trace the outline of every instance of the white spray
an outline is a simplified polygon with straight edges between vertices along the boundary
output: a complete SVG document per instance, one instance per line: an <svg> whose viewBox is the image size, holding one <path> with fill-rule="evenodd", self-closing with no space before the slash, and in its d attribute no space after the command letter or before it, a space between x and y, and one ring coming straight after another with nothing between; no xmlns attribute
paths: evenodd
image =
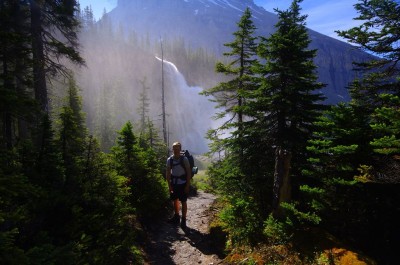
<svg viewBox="0 0 400 265"><path fill-rule="evenodd" d="M188 85L184 77L179 71L177 67L171 62L164 60L165 67L165 72L167 80L165 88L166 107L167 117L167 126L169 133L170 142L179 141L182 143L183 149L188 149L195 154L202 154L208 151L208 142L205 138L206 132L215 126L216 122L212 118L216 111L215 107L215 103L209 101L206 97L198 94L202 91L202 87L192 87ZM157 56L156 59L161 60Z"/></svg>

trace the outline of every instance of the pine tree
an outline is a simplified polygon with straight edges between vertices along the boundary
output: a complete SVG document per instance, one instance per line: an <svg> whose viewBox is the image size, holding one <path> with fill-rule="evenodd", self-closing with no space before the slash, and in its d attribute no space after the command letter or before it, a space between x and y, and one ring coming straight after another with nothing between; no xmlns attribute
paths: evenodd
<svg viewBox="0 0 400 265"><path fill-rule="evenodd" d="M268 38L263 38L259 48L259 57L266 60L266 64L258 67L257 71L261 76L260 87L255 94L256 101L251 109L261 116L261 127L273 141L272 143L299 154L304 151L305 144L310 134L313 122L320 113L323 97L317 91L325 86L317 82L316 67L313 61L317 51L309 49L310 40L305 25L306 15L300 15L299 3L303 1L293 1L289 11L278 11L279 21L276 26L277 31Z"/></svg>
<svg viewBox="0 0 400 265"><path fill-rule="evenodd" d="M355 8L360 15L354 19L364 22L359 26L345 31L338 31L338 35L357 45L358 48L377 56L369 61L355 63L362 75L360 79L356 80L351 84L352 106L360 115L364 115L367 129L362 134L372 137L368 140L376 152L372 155L375 161L366 161L365 165L370 169L363 172L368 179L373 181L398 182L399 178L396 172L400 165L396 156L399 154L400 134L398 107L398 98L400 94L400 70L398 64L400 57L398 46L400 39L398 32L400 21L399 15L400 9L400 4L392 0L382 1L363 1L355 5Z"/></svg>
<svg viewBox="0 0 400 265"><path fill-rule="evenodd" d="M212 152L223 154L220 161L212 165L210 171L213 182L222 194L226 194L226 198L229 203L224 219L227 225L226 229L231 230L235 243L240 241L253 242L258 238L260 224L259 222L257 204L250 203L249 199L254 193L254 187L246 174L246 162L248 162L247 147L245 141L247 137L244 125L246 120L245 111L248 104L249 92L255 89L253 66L256 61L257 39L254 35L256 28L252 20L251 10L247 7L237 25L238 29L234 34L234 41L225 44L230 50L224 53L227 63L220 62L216 63L216 72L225 74L228 81L222 82L213 88L203 91L203 95L214 97L212 101L216 102L216 108L222 111L216 114L215 119L223 119L223 124L218 128L209 131L207 137L213 142L210 146ZM243 228L233 224L232 220L241 220L240 226L246 224ZM229 209L237 209L232 211Z"/></svg>
<svg viewBox="0 0 400 265"><path fill-rule="evenodd" d="M28 15L28 9L16 1L2 1L0 4L0 56L1 60L0 73L0 123L2 127L0 134L1 144L0 149L4 148L9 150L16 146L18 139L28 139L28 133L27 122L32 120L32 116L36 112L31 95L32 75L31 71L32 65L32 59L30 55L30 39L27 30L27 23L26 18Z"/></svg>
<svg viewBox="0 0 400 265"><path fill-rule="evenodd" d="M246 105L247 95L248 91L253 90L254 86L252 79L253 73L252 66L256 60L255 58L257 45L256 39L253 35L256 29L251 19L252 15L248 7L244 12L240 20L237 24L239 29L233 33L235 37L234 41L224 45L231 49L223 55L228 57L230 61L225 64L221 62L216 64L216 72L225 74L229 79L229 81L221 83L215 87L202 92L202 94L207 96L211 95L215 97L216 107L224 110L216 115L216 119L227 119L221 127L210 133L218 135L220 131L231 130L232 137L224 141L214 142L214 144L221 143L227 146L221 147L226 150L230 144L237 145L239 156L239 163L242 163L244 144L241 142L244 135L243 136L244 109Z"/></svg>
<svg viewBox="0 0 400 265"><path fill-rule="evenodd" d="M318 213L322 220L322 226L341 238L353 238L355 244L372 253L383 263L390 263L397 259L393 253L393 243L399 235L393 232L397 226L396 219L399 213L393 206L398 202L398 188L394 185L381 185L385 183L398 183L399 120L398 103L399 89L398 47L399 37L398 32L400 4L390 0L378 1L364 0L354 6L360 15L355 19L362 20L362 25L345 31L339 31L339 35L356 44L358 48L377 56L366 62L355 62L360 77L350 84L351 102L347 105L334 106L323 115L317 124L319 128L315 132L309 146L311 167L308 171L310 178L302 188L305 197L303 201L309 205L304 208ZM373 242L367 239L375 237Z"/></svg>
<svg viewBox="0 0 400 265"><path fill-rule="evenodd" d="M48 111L48 90L46 80L51 74L62 73L67 74L66 69L59 59L63 57L82 65L83 60L77 51L77 41L76 32L79 25L75 16L76 1L64 1L60 2L50 1L6 1L0 2L1 22L0 54L2 58L0 77L0 85L2 109L1 122L4 129L0 135L9 149L16 144L16 139L27 139L31 137L31 127L38 127L43 118L38 116L38 110ZM34 107L35 102L39 108ZM37 124L32 123L37 120ZM43 137L38 134L38 138ZM35 142L40 142L39 138Z"/></svg>
<svg viewBox="0 0 400 265"><path fill-rule="evenodd" d="M140 130L142 134L145 129L146 125L146 121L148 117L149 107L149 103L148 90L150 89L146 83L147 78L145 76L142 81L140 79L140 83L142 87L142 91L139 96L138 100L139 102L138 107L138 111L140 118Z"/></svg>
<svg viewBox="0 0 400 265"><path fill-rule="evenodd" d="M115 141L117 128L115 116L115 91L114 87L110 87L105 85L101 91L97 94L96 111L93 119L94 135L99 139L101 148L105 152L109 152Z"/></svg>
<svg viewBox="0 0 400 265"><path fill-rule="evenodd" d="M119 133L116 145L112 149L112 155L115 166L118 173L126 178L128 182L128 186L130 190L130 204L136 209L138 216L141 220L153 217L163 213L163 207L167 199L167 189L166 184L162 177L161 173L158 169L160 168L159 162L165 159L158 159L155 149L149 147L144 149L140 147L137 138L134 134L131 122L127 122L118 133Z"/></svg>
<svg viewBox="0 0 400 265"><path fill-rule="evenodd" d="M313 130L313 124L323 108L322 104L323 96L317 91L325 86L317 81L316 67L313 61L317 51L309 48L310 41L305 24L306 15L300 15L300 1L294 0L287 11L278 11L279 20L276 26L277 31L268 38L262 38L258 51L260 58L265 60L265 64L259 64L256 68L256 72L260 75L259 88L252 93L253 101L250 102L248 112L257 120L249 124L253 139L261 139L255 144L262 147L263 153L258 156L267 157L276 156L276 162L283 158L284 167L279 161L275 170L275 175L280 172L296 176L300 174L300 166L305 162L306 144ZM277 147L277 153L273 155L273 147ZM288 191L286 200L290 200L290 191ZM281 157L286 152L292 153L288 155ZM292 172L288 173L290 167Z"/></svg>
<svg viewBox="0 0 400 265"><path fill-rule="evenodd" d="M32 40L33 73L35 97L42 111L48 111L48 94L46 80L47 72L52 74L61 73L67 74L65 67L53 58L65 57L73 62L80 64L84 62L77 50L77 36L76 32L80 23L75 16L77 5L77 1L66 1L58 2L47 0L37 1L29 0L30 14L30 31ZM57 32L57 34L52 34L52 32Z"/></svg>
<svg viewBox="0 0 400 265"><path fill-rule="evenodd" d="M59 128L59 140L63 162L66 170L66 185L69 189L73 190L78 180L76 178L82 164L83 158L83 154L85 150L85 145L88 132L85 125L84 114L82 111L82 100L79 94L78 88L74 79L70 77L68 87L68 92L65 104L62 108L58 122L60 123Z"/></svg>

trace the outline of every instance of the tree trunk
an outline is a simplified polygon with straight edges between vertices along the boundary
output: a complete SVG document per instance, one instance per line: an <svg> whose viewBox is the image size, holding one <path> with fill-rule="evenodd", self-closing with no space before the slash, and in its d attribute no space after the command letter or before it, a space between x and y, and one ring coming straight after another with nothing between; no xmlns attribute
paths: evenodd
<svg viewBox="0 0 400 265"><path fill-rule="evenodd" d="M42 13L40 5L43 1L38 1L30 0L31 16L31 31L32 37L33 71L33 85L35 93L35 98L39 104L41 110L46 113L48 112L48 99L46 83L45 64L44 45L42 37Z"/></svg>
<svg viewBox="0 0 400 265"><path fill-rule="evenodd" d="M5 140L5 144L3 147L9 150L12 148L12 118L10 110L10 106L7 106L2 114L3 129L2 133ZM10 74L8 70L8 63L7 52L4 52L3 63L2 67L3 67L4 82L4 86L6 90L8 90L12 89L12 85L10 79Z"/></svg>
<svg viewBox="0 0 400 265"><path fill-rule="evenodd" d="M276 219L284 216L284 210L281 206L281 202L289 202L291 199L291 190L290 171L291 159L292 155L289 151L281 149L283 147L277 146L275 153L275 171L274 176L273 197L274 195L273 202L273 215Z"/></svg>

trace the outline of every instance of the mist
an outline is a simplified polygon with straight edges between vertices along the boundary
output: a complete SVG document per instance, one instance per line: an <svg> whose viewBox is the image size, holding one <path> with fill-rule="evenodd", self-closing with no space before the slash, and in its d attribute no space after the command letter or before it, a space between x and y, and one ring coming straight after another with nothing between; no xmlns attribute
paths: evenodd
<svg viewBox="0 0 400 265"><path fill-rule="evenodd" d="M180 141L184 149L189 149L194 153L200 154L208 151L207 141L204 138L207 131L208 130L217 126L217 122L211 119L215 113L215 103L211 102L205 97L198 94L203 90L201 87L192 87L188 85L184 77L179 71L177 67L171 62L164 60L165 68L165 74L168 81L167 86L165 90L166 94L166 104L167 120L169 135L170 142ZM162 59L155 57L160 61Z"/></svg>
<svg viewBox="0 0 400 265"><path fill-rule="evenodd" d="M164 74L164 80L166 111L166 116L169 144L175 141L180 141L184 149L188 149L195 154L202 154L208 151L208 143L205 137L207 130L215 126L216 122L212 118L215 112L214 104L205 97L198 94L206 87L215 84L219 81L214 71L215 59L203 51L199 52L186 47L179 39L163 38L164 52L164 73L162 73L161 61L156 57L160 52L160 40L152 40L145 36L138 35L135 31L125 32L120 28L116 29L105 16L102 20L83 30L80 39L82 47L81 52L86 61L86 67L74 70L78 85L82 89L83 105L89 129L100 141L103 150L108 151L114 144L116 133L128 120L134 124L134 129L138 131L140 126L139 108L140 104L140 95L145 87L148 100L148 107L146 115L151 120L158 130L160 139L162 134L162 123L161 119L162 109L162 74ZM188 86L188 82L177 66L178 62L192 83ZM198 85L193 83L203 83Z"/></svg>

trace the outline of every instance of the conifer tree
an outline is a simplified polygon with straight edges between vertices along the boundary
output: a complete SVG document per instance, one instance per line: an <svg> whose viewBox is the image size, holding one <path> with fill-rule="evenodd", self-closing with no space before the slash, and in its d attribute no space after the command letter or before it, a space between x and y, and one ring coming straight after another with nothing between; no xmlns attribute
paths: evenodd
<svg viewBox="0 0 400 265"><path fill-rule="evenodd" d="M79 165L82 161L85 145L87 135L87 131L82 110L82 100L79 94L78 88L74 79L70 77L68 87L68 93L65 104L62 108L59 121L60 123L60 127L59 138L64 165L67 171L67 179L74 176L79 171Z"/></svg>
<svg viewBox="0 0 400 265"><path fill-rule="evenodd" d="M166 184L158 170L159 166L159 160L153 148L148 148L142 149L137 141L137 138L134 134L131 122L127 122L118 133L119 133L116 145L112 149L112 154L116 170L120 175L124 176L127 180L130 191L130 203L136 210L139 218L144 219L161 214L167 198L167 191Z"/></svg>
<svg viewBox="0 0 400 265"><path fill-rule="evenodd" d="M80 56L77 50L77 32L79 25L78 19L74 16L77 9L77 1L61 1L61 2L45 0L37 1L29 0L30 14L30 28L32 40L33 72L35 98L38 102L41 110L48 111L48 94L46 80L47 73L55 74L60 72L67 73L65 67L61 64L57 62L54 58L59 58L63 56L75 63L82 64L83 60Z"/></svg>
<svg viewBox="0 0 400 265"><path fill-rule="evenodd" d="M253 150L262 150L258 155L266 158L276 156L277 162L284 149L291 154L292 159L288 156L284 159L286 164L285 168L275 168L275 173L291 169L290 175L300 176L300 166L305 162L306 144L313 130L313 124L323 108L322 103L323 97L318 91L325 86L317 81L316 67L313 61L317 51L309 48L310 41L305 24L306 15L301 15L299 5L302 1L294 0L287 11L278 11L279 20L276 26L277 31L268 38L262 37L258 52L259 57L265 60L265 64L258 64L255 71L259 74L259 88L252 93L253 100L249 103L248 113L255 118L254 122L249 123L252 139L259 139L255 144L261 148L253 146ZM268 170L265 166L273 167L270 161L260 167ZM271 178L271 174L267 175L261 171L261 176L265 174L265 178ZM290 201L290 191L286 195ZM278 154L273 153L276 146ZM277 166L282 165L278 162Z"/></svg>
<svg viewBox="0 0 400 265"><path fill-rule="evenodd" d="M394 185L382 185L382 183L398 183L399 121L398 103L399 89L398 45L399 39L398 31L400 6L396 1L386 0L382 1L362 0L354 6L359 14L356 19L362 22L360 26L344 31L338 31L339 35L356 44L358 48L377 56L366 62L355 62L360 76L350 84L351 102L347 105L334 106L325 113L317 124L319 128L315 132L308 148L311 156L312 167L306 172L313 178L301 188L307 196L309 209L314 208L322 218L322 226L337 235L347 238L353 238L357 245L362 246L381 259L383 263L390 263L395 259L392 246L399 234L390 232L398 226L394 220L399 213L392 207L398 202L398 188ZM373 234L374 242L368 240ZM379 185L371 184L378 181Z"/></svg>
<svg viewBox="0 0 400 265"><path fill-rule="evenodd" d="M236 151L239 155L239 163L242 163L244 145L242 142L243 135L244 109L246 105L248 91L253 90L254 86L252 79L253 73L252 66L256 60L255 58L257 45L255 36L253 36L256 28L251 18L252 16L250 9L248 7L244 12L240 20L237 24L239 29L233 33L235 40L224 45L231 50L223 54L230 60L225 64L219 61L216 65L216 72L225 74L230 80L222 83L201 93L206 96L210 95L215 96L216 108L224 109L214 117L220 119L225 119L224 125L209 134L217 134L227 129L232 130L231 137L224 141L214 142L214 145L221 142L224 146L223 149L228 149L230 145L236 145Z"/></svg>
<svg viewBox="0 0 400 265"><path fill-rule="evenodd" d="M98 94L96 106L96 111L94 119L94 129L95 135L98 139L100 143L101 149L105 152L109 152L115 141L117 128L116 129L115 108L115 89L105 86Z"/></svg>
<svg viewBox="0 0 400 265"><path fill-rule="evenodd" d="M254 95L255 101L250 110L260 115L260 127L268 138L272 139L271 144L277 145L296 153L301 154L312 129L312 123L319 115L322 105L323 96L318 91L325 86L317 81L316 67L313 61L317 51L309 48L310 41L305 24L306 15L301 15L299 5L302 1L292 1L291 7L285 11L278 11L279 21L276 25L277 31L268 38L262 37L258 53L261 58L266 60L265 64L257 67L257 73L261 75L259 88Z"/></svg>
<svg viewBox="0 0 400 265"><path fill-rule="evenodd" d="M370 155L374 157L374 161L365 161L365 165L369 166L369 170L363 172L371 181L396 182L400 181L396 172L400 165L396 156L399 152L400 134L398 107L398 98L400 94L400 70L399 63L400 57L398 45L400 38L398 31L400 20L398 15L400 11L400 4L394 0L375 1L367 0L356 4L355 8L360 15L354 19L364 22L359 26L345 31L338 31L338 34L356 45L360 49L377 56L366 62L354 62L362 74L361 78L356 80L351 84L352 106L359 114L364 116L366 130L362 134L370 136L369 141L376 153Z"/></svg>
<svg viewBox="0 0 400 265"><path fill-rule="evenodd" d="M48 90L46 80L49 76L59 73L67 74L66 67L58 60L63 57L82 65L83 61L77 50L77 41L76 32L79 25L75 16L77 1L7 1L0 2L1 24L0 53L2 61L0 76L1 104L5 108L0 110L2 113L1 117L4 135L4 141L9 149L16 143L15 139L26 139L30 137L32 121L37 120L36 128L40 128L41 117L36 119L38 114L37 110L48 111ZM38 105L38 109L34 108L33 100ZM41 139L42 135L36 133ZM39 138L34 142L39 143Z"/></svg>
<svg viewBox="0 0 400 265"><path fill-rule="evenodd" d="M139 102L138 107L138 111L140 118L140 128L141 134L145 129L146 123L147 117L148 119L149 105L149 101L148 92L149 88L146 83L147 78L145 76L140 82L142 89L142 91L139 96L138 100Z"/></svg>
<svg viewBox="0 0 400 265"><path fill-rule="evenodd" d="M2 127L0 134L1 144L0 149L12 149L17 143L17 139L24 139L28 138L28 129L26 125L28 121L32 120L32 115L36 110L31 97L32 73L31 74L32 62L29 35L27 31L27 23L26 18L29 13L27 8L17 1L2 1L0 4L0 30L1 34L0 41L0 56L1 60L0 71L0 123Z"/></svg>
<svg viewBox="0 0 400 265"><path fill-rule="evenodd" d="M216 108L222 111L216 114L215 119L222 119L224 123L218 128L209 131L207 137L213 142L210 146L211 152L223 154L222 159L213 165L210 170L211 178L221 193L225 194L230 206L227 209L224 220L231 231L235 241L247 240L251 238L255 239L258 232L259 220L258 215L257 204L249 202L254 187L246 174L247 147L245 143L246 134L244 124L246 119L245 112L248 102L248 93L256 88L253 79L253 66L256 61L257 39L254 35L256 28L252 20L251 10L247 7L237 25L237 31L233 33L234 37L233 41L224 45L229 49L225 54L227 63L220 62L216 63L216 72L221 73L227 76L228 81L220 83L211 89L205 90L202 94L207 96L211 95L215 98L211 100L217 103ZM239 227L234 224L236 220L241 220ZM235 233L236 228L239 232Z"/></svg>

